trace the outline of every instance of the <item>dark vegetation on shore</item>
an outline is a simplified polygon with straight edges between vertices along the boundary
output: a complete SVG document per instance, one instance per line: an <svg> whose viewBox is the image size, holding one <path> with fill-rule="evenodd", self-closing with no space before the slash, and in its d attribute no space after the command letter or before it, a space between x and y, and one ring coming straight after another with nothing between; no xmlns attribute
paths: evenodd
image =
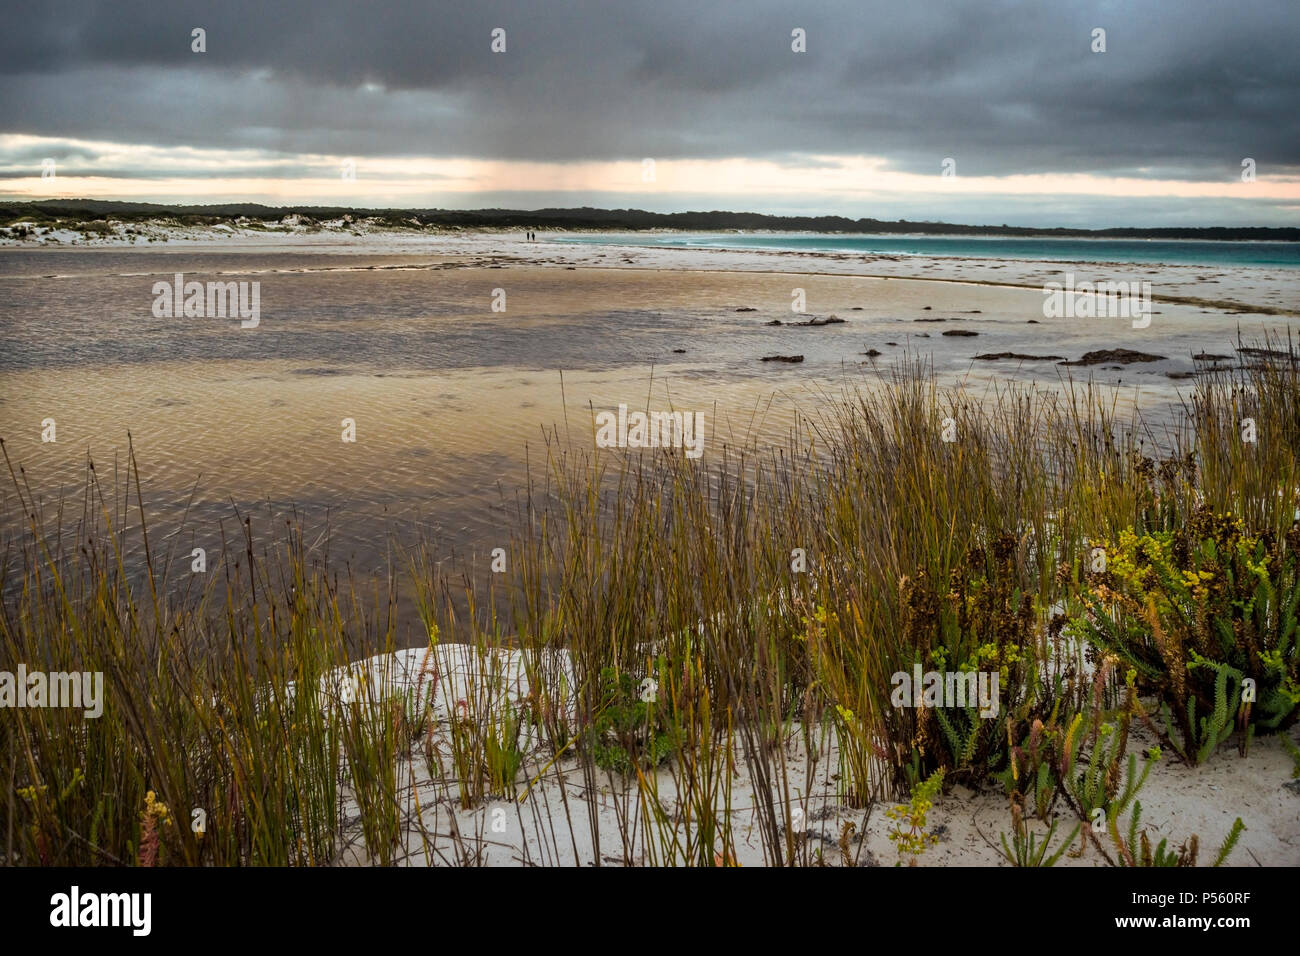
<svg viewBox="0 0 1300 956"><path fill-rule="evenodd" d="M95 221L107 216L130 223L166 217L182 225L230 224L239 217L266 220L296 215L319 219L375 217L392 227L416 225L449 228L476 229L488 228L629 231L668 229L697 231L760 230L858 234L920 233L939 236L1008 236L1063 238L1112 238L1283 241L1300 241L1300 227L1125 227L1093 230L1072 228L1041 228L1004 225L968 225L926 221L855 219L838 216L782 216L730 211L693 211L677 213L657 213L634 209L552 208L533 210L485 209L478 210L412 209L299 206L270 207L252 203L197 205L170 205L82 199L0 203L0 220L30 219Z"/></svg>
<svg viewBox="0 0 1300 956"><path fill-rule="evenodd" d="M6 502L21 526L0 547L0 668L105 672L107 706L98 720L64 709L12 709L0 723L0 846L10 864L329 864L353 839L375 863L401 862L414 831L431 858L470 864L481 858L460 833L440 848L423 823L431 798L414 787L417 766L443 789L436 801L471 810L492 797L542 801L535 784L564 763L629 802L616 844L600 843L588 810L564 805L547 838L562 847L580 830L615 858L710 866L734 861L733 770L755 784L743 825L756 827L770 865L827 862L795 828L790 753L838 764L838 804L864 813L892 798L900 861L915 861L930 843L924 814L944 787L998 788L1010 806L1002 852L1011 865L1051 865L1067 852L1116 866L1196 864L1198 836L1173 845L1148 839L1138 795L1156 759L1200 763L1233 740L1245 760L1254 737L1288 730L1300 716L1300 529L1300 364L1287 342L1286 358L1205 377L1177 426L1160 434L1116 416L1099 389L1063 395L1015 386L983 402L938 387L928 369L908 364L852 391L781 449L719 450L706 466L669 451L596 454L553 436L546 466L531 476L509 537L507 574L440 568L427 551L395 552L393 572L369 580L324 565L289 525L281 548L234 553L178 598L166 579L189 571L184 550L151 536L133 458L126 488L107 488L90 468L83 497L52 512L27 485L16 461ZM394 648L397 575L410 577L428 641L519 651L532 688L524 701L485 692L443 718L365 684L353 700L320 697L359 641L375 653ZM911 670L998 673L1002 704L991 720L972 705L898 706L892 675ZM145 539L147 575L128 574L121 558L129 540ZM1128 735L1140 723L1162 744L1140 755ZM675 809L666 808L655 769L672 775ZM1240 832L1240 823L1212 839L1224 859ZM557 650L573 662L571 680L556 671ZM201 835L186 817L195 806L207 813ZM846 829L842 859L856 863ZM77 525L74 548L60 530Z"/></svg>

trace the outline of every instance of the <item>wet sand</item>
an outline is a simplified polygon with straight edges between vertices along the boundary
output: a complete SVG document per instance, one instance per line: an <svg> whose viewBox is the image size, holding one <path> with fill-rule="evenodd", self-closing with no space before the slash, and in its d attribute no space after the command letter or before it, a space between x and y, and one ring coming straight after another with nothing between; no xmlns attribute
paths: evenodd
<svg viewBox="0 0 1300 956"><path fill-rule="evenodd" d="M213 541L236 506L281 517L297 511L313 527L331 527L331 557L376 570L387 564L386 535L428 540L440 554L480 554L503 544L527 466L544 467L546 431L591 449L593 413L619 406L701 412L706 426L703 466L726 446L783 442L801 417L814 419L848 387L870 386L902 359L931 363L940 380L979 397L1014 382L1058 388L1071 379L1112 384L1117 407L1137 405L1155 417L1177 406L1193 384L1191 355L1206 351L1232 356L1235 341L1288 327L1277 315L1232 315L1191 305L1157 305L1149 329L1133 329L1128 319L1048 319L1041 290L958 282L767 271L785 260L766 253L712 253L707 261L721 267L742 254L750 270L645 268L661 252L475 237L450 237L437 249L296 247L185 245L167 249L20 250L0 253L0 326L8 346L0 367L0 437L38 495L48 502L79 490L88 453L104 473L125 460L128 430L133 438L147 501L170 536L194 493L186 539ZM260 281L262 318L256 330L217 318L161 319L151 315L152 284L179 271L187 278ZM1087 351L1124 347L1167 357L1162 361L1130 366L1062 367L1054 360L976 361L975 355L1007 352L1077 359ZM41 442L43 419L57 421L57 443ZM845 321L819 328L791 324L834 315ZM345 417L356 421L356 443L341 441ZM762 362L769 355L803 355L800 363ZM12 490L4 490L6 525L13 528ZM790 309L796 289L804 290L805 314ZM678 266L686 250L661 250ZM492 311L498 289L506 311Z"/></svg>

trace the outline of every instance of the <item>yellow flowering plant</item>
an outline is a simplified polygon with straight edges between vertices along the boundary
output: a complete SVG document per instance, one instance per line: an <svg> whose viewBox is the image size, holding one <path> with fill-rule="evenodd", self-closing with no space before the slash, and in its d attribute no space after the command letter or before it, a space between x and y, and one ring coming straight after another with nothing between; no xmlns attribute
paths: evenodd
<svg viewBox="0 0 1300 956"><path fill-rule="evenodd" d="M894 821L894 826L887 836L896 846L900 859L896 865L902 866L902 857L910 856L909 866L917 866L917 857L931 846L938 843L938 834L927 831L927 815L942 787L945 772L941 769L936 771L914 789L908 804L895 806L885 811L887 818Z"/></svg>
<svg viewBox="0 0 1300 956"><path fill-rule="evenodd" d="M1201 762L1237 729L1249 734L1283 730L1300 718L1300 656L1297 652L1300 527L1281 537L1251 530L1236 516L1200 509L1183 527L1140 534L1129 528L1105 545L1105 570L1091 575L1084 610L1070 623L1073 634L1117 657L1136 672L1141 690L1159 696L1169 744L1188 762Z"/></svg>

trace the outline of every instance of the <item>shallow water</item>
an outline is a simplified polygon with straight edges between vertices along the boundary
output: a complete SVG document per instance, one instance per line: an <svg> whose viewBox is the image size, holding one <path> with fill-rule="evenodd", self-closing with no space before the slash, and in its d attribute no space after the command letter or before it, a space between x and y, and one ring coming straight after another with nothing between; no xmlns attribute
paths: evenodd
<svg viewBox="0 0 1300 956"><path fill-rule="evenodd" d="M258 515L264 536L280 534L285 516L299 515L315 543L328 526L331 561L379 571L396 563L388 544L427 540L438 555L484 556L505 543L527 469L544 471L547 430L590 450L593 412L618 406L703 412L706 421L705 468L727 447L785 440L801 415L814 418L848 386L871 385L904 354L930 362L941 379L981 395L1012 380L1058 386L1067 374L1119 385L1117 402L1167 410L1192 383L1167 376L1194 368L1190 356L1205 349L1230 354L1241 316L1165 304L1147 330L1133 330L1125 319L1046 320L1038 290L844 276L543 267L507 258L489 265L473 256L129 250L0 251L0 432L10 456L48 509L62 497L77 502L88 454L104 480L124 464L128 430L133 439L154 539L219 554L222 536L239 538L236 511ZM152 286L180 272L188 280L259 281L261 324L250 330L227 318L158 318ZM1085 351L1113 346L1156 352L1167 360L1119 369L1065 369L1050 361L975 362L977 353L1012 351L1077 358ZM3 490L3 527L12 532L18 519L12 488ZM813 329L788 323L832 313L846 322ZM792 284L805 289L808 315L791 313ZM43 419L56 421L57 442L41 442ZM805 356L799 365L759 361L773 354ZM356 423L356 443L341 441L344 418ZM505 290L505 312L491 310L497 289ZM976 336L943 336L944 330L975 330Z"/></svg>
<svg viewBox="0 0 1300 956"><path fill-rule="evenodd" d="M996 258L1059 261L1182 264L1212 266L1275 266L1300 270L1300 242L1270 242L1133 239L1095 239L1032 237L868 235L786 233L653 234L649 233L614 233L565 237L563 241L583 243L604 243L616 241L622 244L676 248L751 249L890 254L910 256Z"/></svg>

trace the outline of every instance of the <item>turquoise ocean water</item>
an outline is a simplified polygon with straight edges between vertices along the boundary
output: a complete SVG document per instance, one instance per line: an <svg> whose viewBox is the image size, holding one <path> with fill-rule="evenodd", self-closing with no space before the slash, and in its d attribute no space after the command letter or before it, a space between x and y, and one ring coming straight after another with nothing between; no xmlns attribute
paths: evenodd
<svg viewBox="0 0 1300 956"><path fill-rule="evenodd" d="M802 233L606 233L547 237L562 241L580 243L608 243L669 248L754 249L896 255L939 256L1093 262L1157 263L1215 266L1252 266L1300 268L1300 243L1290 242L1100 239L1013 237L969 237L818 234Z"/></svg>

